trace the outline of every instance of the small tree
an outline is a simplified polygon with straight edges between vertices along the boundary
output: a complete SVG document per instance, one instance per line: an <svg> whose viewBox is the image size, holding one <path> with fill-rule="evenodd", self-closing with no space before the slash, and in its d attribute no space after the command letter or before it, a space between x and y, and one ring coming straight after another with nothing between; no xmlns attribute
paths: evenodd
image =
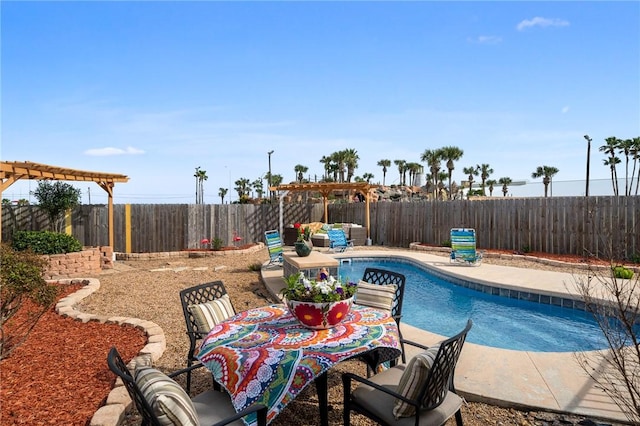
<svg viewBox="0 0 640 426"><path fill-rule="evenodd" d="M0 359L5 358L26 339L38 320L54 302L57 294L57 289L55 285L49 284L43 279L43 272L46 264L46 260L30 251L14 251L8 244L0 244ZM33 308L24 310L24 314L15 316L28 301L32 302Z"/></svg>
<svg viewBox="0 0 640 426"><path fill-rule="evenodd" d="M33 194L38 201L40 208L45 211L49 219L51 230L61 232L63 223L62 221L64 212L77 206L80 202L81 190L63 182L57 181L53 183L46 181L41 181Z"/></svg>
<svg viewBox="0 0 640 426"><path fill-rule="evenodd" d="M575 278L575 285L585 304L587 310L593 315L608 343L610 351L596 351L580 353L576 355L581 367L606 394L615 402L632 424L640 424L640 336L636 325L640 320L640 276L636 273L632 279L616 279L613 265L606 273L590 270L588 275Z"/></svg>

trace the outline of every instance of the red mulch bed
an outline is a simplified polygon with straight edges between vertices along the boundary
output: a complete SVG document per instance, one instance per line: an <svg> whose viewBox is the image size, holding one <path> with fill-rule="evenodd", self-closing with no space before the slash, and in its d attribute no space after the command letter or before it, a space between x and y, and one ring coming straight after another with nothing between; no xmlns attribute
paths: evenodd
<svg viewBox="0 0 640 426"><path fill-rule="evenodd" d="M106 362L107 353L112 346L116 346L126 363L136 355L146 343L147 338L143 331L130 326L122 326L114 324L102 324L94 321L87 323L60 316L51 308L40 319L24 343L13 351L8 358L1 361L2 381L0 388L1 414L1 425L88 425L95 411L102 406L115 381L115 376L109 369ZM60 285L60 298L76 291L81 285ZM27 305L24 309L32 308Z"/></svg>

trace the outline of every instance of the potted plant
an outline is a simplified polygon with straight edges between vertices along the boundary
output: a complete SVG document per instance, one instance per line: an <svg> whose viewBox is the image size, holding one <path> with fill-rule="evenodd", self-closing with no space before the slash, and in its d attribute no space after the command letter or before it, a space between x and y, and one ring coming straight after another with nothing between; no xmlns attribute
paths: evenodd
<svg viewBox="0 0 640 426"><path fill-rule="evenodd" d="M294 227L297 231L297 239L294 243L294 247L296 252L298 256L303 257L309 256L311 252L312 248L312 244L310 240L311 235L311 231L309 226L302 227L302 225L298 222L294 223Z"/></svg>
<svg viewBox="0 0 640 426"><path fill-rule="evenodd" d="M346 317L350 310L353 302L353 297L357 287L357 283L351 282L344 283L328 274L324 267L315 280L309 280L301 273L293 274L286 278L287 285L281 292L292 315L297 318L299 322L309 328L318 329L330 328L340 323Z"/></svg>

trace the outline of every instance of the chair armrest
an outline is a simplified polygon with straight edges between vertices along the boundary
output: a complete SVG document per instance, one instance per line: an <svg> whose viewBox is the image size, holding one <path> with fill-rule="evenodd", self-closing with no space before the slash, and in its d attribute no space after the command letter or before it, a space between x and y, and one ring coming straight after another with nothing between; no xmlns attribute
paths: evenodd
<svg viewBox="0 0 640 426"><path fill-rule="evenodd" d="M404 344L405 344L419 348L425 350L429 349L430 346L424 345L410 340L402 339L401 338L401 342Z"/></svg>
<svg viewBox="0 0 640 426"><path fill-rule="evenodd" d="M198 363L190 366L183 369L177 370L169 374L168 375L167 373L168 377L173 378L185 373L189 372L198 368L204 367L204 364L203 364L199 362Z"/></svg>
<svg viewBox="0 0 640 426"><path fill-rule="evenodd" d="M216 423L210 426L223 426L234 422L242 418L251 413L257 412L257 426L266 426L267 407L261 404L255 404L239 412L232 416L226 418L226 419Z"/></svg>
<svg viewBox="0 0 640 426"><path fill-rule="evenodd" d="M398 393L373 382L370 380L352 373L347 372L342 374L343 385L344 389L344 394L351 393L351 380L362 383L392 396L416 407L417 411L420 406L419 402L409 399L402 395Z"/></svg>

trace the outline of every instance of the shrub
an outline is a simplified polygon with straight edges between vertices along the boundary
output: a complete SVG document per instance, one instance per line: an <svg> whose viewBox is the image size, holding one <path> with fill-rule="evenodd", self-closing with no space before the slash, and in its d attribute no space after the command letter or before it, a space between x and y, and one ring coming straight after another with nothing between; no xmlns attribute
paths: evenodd
<svg viewBox="0 0 640 426"><path fill-rule="evenodd" d="M212 246L214 250L221 250L221 247L222 249L224 243L222 239L218 238L214 238L212 241Z"/></svg>
<svg viewBox="0 0 640 426"><path fill-rule="evenodd" d="M39 319L53 303L57 295L57 287L44 281L43 274L46 260L30 251L14 251L8 244L0 244L0 359L7 357L15 348L25 341L28 335ZM34 308L28 309L24 315L15 316L27 300L33 302Z"/></svg>
<svg viewBox="0 0 640 426"><path fill-rule="evenodd" d="M14 235L12 246L14 250L19 251L30 250L37 254L61 254L73 252L77 252L82 250L82 245L75 237L65 234L48 231L17 231Z"/></svg>
<svg viewBox="0 0 640 426"><path fill-rule="evenodd" d="M633 270L627 268L623 266L615 266L611 269L613 269L613 273L615 278L627 279L631 279L632 278L634 273Z"/></svg>

